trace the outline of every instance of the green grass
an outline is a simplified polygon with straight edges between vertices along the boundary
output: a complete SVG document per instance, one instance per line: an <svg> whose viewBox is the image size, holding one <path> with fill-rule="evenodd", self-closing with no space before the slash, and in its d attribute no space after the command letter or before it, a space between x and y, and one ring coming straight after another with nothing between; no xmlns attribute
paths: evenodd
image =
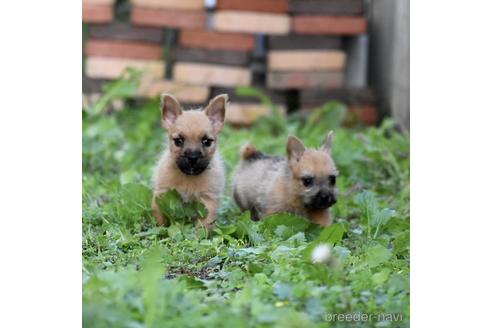
<svg viewBox="0 0 492 328"><path fill-rule="evenodd" d="M138 108L128 108L120 113L83 115L83 327L347 327L347 322L327 322L327 316L337 313L402 314L404 321L385 321L351 322L349 327L408 327L409 321L409 136L397 132L389 120L377 128L339 128L345 114L344 107L330 103L306 119L300 117L265 119L250 129L236 130L226 126L220 138L220 148L229 176L238 160L238 150L243 143L251 140L260 150L284 155L286 138L289 133L296 134L309 146L319 146L330 128L335 130L333 154L340 173L337 183L339 189L338 202L333 208L335 224L325 229L309 224L303 219L284 214L276 215L260 222L249 221L249 213L240 213L231 200L230 186L225 192L216 229L208 235L188 220L175 220L169 228L156 227L150 211L150 184L153 168L164 145L165 131L161 128L158 104L154 101ZM317 243L329 243L333 248L336 261L331 265L310 263L310 252Z"/></svg>

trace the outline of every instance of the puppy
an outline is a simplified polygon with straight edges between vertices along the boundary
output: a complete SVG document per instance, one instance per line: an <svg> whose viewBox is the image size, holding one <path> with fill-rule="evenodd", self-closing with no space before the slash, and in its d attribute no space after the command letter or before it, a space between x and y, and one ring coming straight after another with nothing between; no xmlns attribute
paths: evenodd
<svg viewBox="0 0 492 328"><path fill-rule="evenodd" d="M294 136L289 136L287 144L287 158L278 157L264 154L249 144L243 147L241 154L241 161L234 175L233 188L234 200L241 210L250 210L252 214L252 219L257 220L263 216L279 212L288 212L307 217L311 222L324 226L330 225L332 220L330 215L329 208L336 203L335 186L338 173L334 162L331 156L331 149L333 137L333 131L329 131L325 142L320 149L307 149L299 139Z"/></svg>
<svg viewBox="0 0 492 328"><path fill-rule="evenodd" d="M161 107L162 123L168 134L168 146L159 160L154 174L152 207L154 215L159 225L168 225L168 219L161 212L156 202L156 198L163 193L171 189L177 190L185 201L198 201L204 204L208 212L207 218L198 218L197 225L210 230L215 222L218 208L225 181L225 169L218 150L218 135L224 125L225 111L228 96L224 94L213 98L205 109L190 110L184 111L178 101L172 95L165 94L161 96Z"/></svg>

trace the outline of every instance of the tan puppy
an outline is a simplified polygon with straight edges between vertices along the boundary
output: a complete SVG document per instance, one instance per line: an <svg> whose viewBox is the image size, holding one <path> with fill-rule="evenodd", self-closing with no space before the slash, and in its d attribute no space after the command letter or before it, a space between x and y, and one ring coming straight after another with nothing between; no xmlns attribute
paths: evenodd
<svg viewBox="0 0 492 328"><path fill-rule="evenodd" d="M330 225L332 220L329 211L329 207L336 203L335 191L336 177L338 173L334 162L331 156L331 150L333 134L330 130L323 146L319 149L307 149L299 139L294 136L289 136L287 144L287 159L264 154L258 151L251 145L244 146L241 152L241 161L235 173L233 184L234 201L243 210L251 210L252 218L256 220L263 216L279 212L289 212L307 217L311 222L324 226Z"/></svg>
<svg viewBox="0 0 492 328"><path fill-rule="evenodd" d="M154 177L152 209L158 225L168 225L168 219L161 213L155 199L163 193L171 189L176 189L185 201L198 201L204 204L208 211L207 217L198 219L197 224L208 229L212 227L215 221L219 204L225 181L225 169L218 150L218 135L224 124L225 108L228 96L224 94L213 98L205 109L190 110L184 111L178 101L172 95L165 94L161 95L161 104L162 124L167 131L169 140L167 148L162 155L157 165Z"/></svg>

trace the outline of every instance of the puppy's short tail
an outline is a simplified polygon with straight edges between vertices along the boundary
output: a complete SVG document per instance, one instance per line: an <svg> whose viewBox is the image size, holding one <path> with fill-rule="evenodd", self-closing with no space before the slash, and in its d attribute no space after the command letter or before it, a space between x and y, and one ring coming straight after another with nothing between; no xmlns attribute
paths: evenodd
<svg viewBox="0 0 492 328"><path fill-rule="evenodd" d="M255 147L251 144L250 143L243 145L240 151L240 156L242 160L247 160L253 158L259 153Z"/></svg>

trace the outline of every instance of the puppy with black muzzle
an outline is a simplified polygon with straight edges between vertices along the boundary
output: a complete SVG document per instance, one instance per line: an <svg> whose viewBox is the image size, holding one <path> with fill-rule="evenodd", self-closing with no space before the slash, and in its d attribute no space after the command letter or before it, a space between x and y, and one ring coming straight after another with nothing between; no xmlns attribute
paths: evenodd
<svg viewBox="0 0 492 328"><path fill-rule="evenodd" d="M233 184L233 194L235 202L243 211L250 210L254 220L270 214L281 212L289 212L306 217L312 222L324 226L330 225L332 220L330 214L329 208L336 203L335 188L338 172L331 156L331 149L333 137L332 131L330 131L323 145L318 149L307 149L299 139L294 136L289 136L287 144L287 158L268 155L256 150L251 144L245 145L241 151L241 161L235 172Z"/></svg>
<svg viewBox="0 0 492 328"><path fill-rule="evenodd" d="M167 130L169 142L157 165L154 176L152 209L158 225L168 225L168 219L161 212L156 202L156 197L169 190L174 189L179 192L184 201L198 201L204 204L208 212L207 218L198 218L197 225L210 229L215 222L221 196L225 182L225 169L218 150L218 135L224 125L225 111L228 96L224 94L213 98L205 109L183 110L178 101L172 95L165 94L161 95L161 110L163 127Z"/></svg>

